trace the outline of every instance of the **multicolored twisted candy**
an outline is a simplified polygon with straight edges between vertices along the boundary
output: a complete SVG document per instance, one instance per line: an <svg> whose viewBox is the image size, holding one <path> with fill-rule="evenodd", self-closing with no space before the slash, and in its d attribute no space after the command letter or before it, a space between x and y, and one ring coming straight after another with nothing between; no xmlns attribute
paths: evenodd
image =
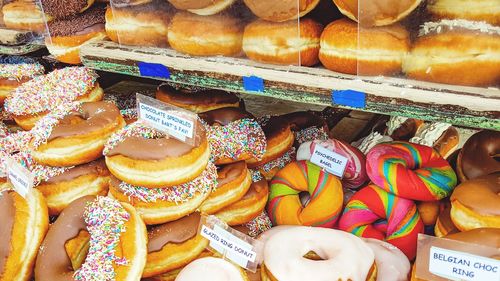
<svg viewBox="0 0 500 281"><path fill-rule="evenodd" d="M299 161L290 163L277 173L271 182L269 199L267 209L268 213L273 225L304 225L309 226L334 227L342 208L343 198L342 184L338 178L324 171L319 167L308 161ZM302 204L298 194L303 192L308 193L310 196L308 203Z"/></svg>
<svg viewBox="0 0 500 281"><path fill-rule="evenodd" d="M430 201L439 200L450 195L457 182L457 176L448 162L443 158L431 147L405 142L391 142L377 145L367 153L367 173L372 182L381 188L391 193L399 196L405 198L422 201Z"/></svg>
<svg viewBox="0 0 500 281"><path fill-rule="evenodd" d="M339 229L350 232L360 237L373 238L386 241L398 248L411 260L415 257L416 253L418 233L423 233L424 226L416 207L413 201L396 196L381 189L374 185L370 185L363 188L355 194L347 204L339 221Z"/></svg>

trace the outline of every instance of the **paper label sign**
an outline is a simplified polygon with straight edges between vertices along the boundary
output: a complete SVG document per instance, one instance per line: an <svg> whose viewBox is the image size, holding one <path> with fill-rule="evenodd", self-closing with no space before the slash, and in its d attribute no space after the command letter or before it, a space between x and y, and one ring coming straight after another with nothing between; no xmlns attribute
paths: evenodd
<svg viewBox="0 0 500 281"><path fill-rule="evenodd" d="M231 228L214 216L203 216L200 225L200 235L208 240L209 240L209 249L220 254L225 258L246 269L255 272L261 259L260 249L262 248L261 242L253 239Z"/></svg>
<svg viewBox="0 0 500 281"><path fill-rule="evenodd" d="M331 151L327 149L322 146L317 144L313 152L311 157L310 162L319 166L324 169L328 172L332 174L342 178L344 174L348 162L348 158L345 157L337 153Z"/></svg>
<svg viewBox="0 0 500 281"><path fill-rule="evenodd" d="M137 95L137 101L138 115L139 119L143 121L152 127L169 135L184 142L194 146L195 144L194 133L196 129L197 119L198 118L196 114L174 106L163 103L153 98L138 94Z"/></svg>
<svg viewBox="0 0 500 281"><path fill-rule="evenodd" d="M22 197L26 197L29 191L34 185L34 177L32 173L27 169L22 166L11 158L7 158L6 164L7 166L7 176L8 180L11 184L16 192L22 196Z"/></svg>

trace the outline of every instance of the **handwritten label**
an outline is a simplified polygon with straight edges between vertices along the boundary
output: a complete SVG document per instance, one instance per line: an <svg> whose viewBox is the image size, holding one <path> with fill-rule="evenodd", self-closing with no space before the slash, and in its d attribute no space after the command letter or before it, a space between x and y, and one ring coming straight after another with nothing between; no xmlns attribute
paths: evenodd
<svg viewBox="0 0 500 281"><path fill-rule="evenodd" d="M34 177L32 173L28 170L12 159L8 157L6 162L7 166L7 176L8 180L12 185L17 193L24 197L28 194L29 190L34 187Z"/></svg>
<svg viewBox="0 0 500 281"><path fill-rule="evenodd" d="M366 106L366 95L365 93L352 90L335 90L333 91L332 92L332 103L335 105L339 105L351 107L364 109Z"/></svg>
<svg viewBox="0 0 500 281"><path fill-rule="evenodd" d="M500 261L494 259L486 258L461 252L435 247L431 247L430 251L429 270L432 273L446 278L472 281L487 280L500 280Z"/></svg>
<svg viewBox="0 0 500 281"><path fill-rule="evenodd" d="M243 85L245 90L247 91L260 92L264 92L264 81L262 78L255 76L244 76L243 79Z"/></svg>
<svg viewBox="0 0 500 281"><path fill-rule="evenodd" d="M168 68L164 65L156 63L138 62L138 66L141 76L148 77L154 77L161 78L170 79L170 72Z"/></svg>
<svg viewBox="0 0 500 281"><path fill-rule="evenodd" d="M328 172L339 177L343 177L348 162L348 158L345 157L337 153L331 151L327 149L320 145L316 145L311 157L310 162L314 163L324 169Z"/></svg>

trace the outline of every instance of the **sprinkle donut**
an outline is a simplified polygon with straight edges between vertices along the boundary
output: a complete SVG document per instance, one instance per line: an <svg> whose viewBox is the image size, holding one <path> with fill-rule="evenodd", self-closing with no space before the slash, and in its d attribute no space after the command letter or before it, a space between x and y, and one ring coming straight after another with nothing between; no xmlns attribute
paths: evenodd
<svg viewBox="0 0 500 281"><path fill-rule="evenodd" d="M319 145L333 152L341 155L347 158L348 162L342 180L343 187L348 188L360 188L368 179L366 171L365 157L363 153L356 148L342 141L334 139L330 139L325 141L317 140L310 142L306 142L301 145L297 153L297 160L310 160L317 145Z"/></svg>
<svg viewBox="0 0 500 281"><path fill-rule="evenodd" d="M410 200L398 197L383 190L374 185L369 185L356 193L347 204L339 221L339 229L350 232L358 236L368 238L375 238L380 240L384 240L400 249L410 260L414 258L416 254L418 232L423 234L424 226L414 202Z"/></svg>
<svg viewBox="0 0 500 281"><path fill-rule="evenodd" d="M342 208L343 198L342 184L338 178L324 171L319 167L307 161L299 161L288 164L284 169L280 170L272 180L270 186L270 192L267 209L273 225L299 225L329 227L334 227ZM303 206L299 199L299 193L304 192L309 193L311 197L307 206Z"/></svg>
<svg viewBox="0 0 500 281"><path fill-rule="evenodd" d="M44 66L42 65L36 60L32 58L19 56L6 56L4 57L0 57L0 105L2 105L4 100L9 96L11 92L23 83L28 81L37 76L44 74L45 70Z"/></svg>
<svg viewBox="0 0 500 281"><path fill-rule="evenodd" d="M450 195L457 182L457 177L449 163L436 152L433 148L426 146L404 142L394 142L390 143L386 143L375 146L367 155L367 173L372 182L381 188L400 197L414 200L425 201L433 201L442 199Z"/></svg>

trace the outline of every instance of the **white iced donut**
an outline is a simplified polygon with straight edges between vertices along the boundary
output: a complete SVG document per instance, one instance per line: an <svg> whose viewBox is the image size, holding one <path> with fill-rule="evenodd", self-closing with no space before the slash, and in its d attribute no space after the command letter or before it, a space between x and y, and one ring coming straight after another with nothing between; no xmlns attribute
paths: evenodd
<svg viewBox="0 0 500 281"><path fill-rule="evenodd" d="M243 281L247 280L246 275L243 271L231 263L223 259L210 257L198 259L192 262L182 269L174 281L192 281L196 280L213 281Z"/></svg>
<svg viewBox="0 0 500 281"><path fill-rule="evenodd" d="M410 262L404 253L402 252L396 247L386 242L379 240L371 238L364 238L366 243L373 251L375 255L375 260L377 268L377 281L404 281L408 280L409 273L411 268Z"/></svg>

